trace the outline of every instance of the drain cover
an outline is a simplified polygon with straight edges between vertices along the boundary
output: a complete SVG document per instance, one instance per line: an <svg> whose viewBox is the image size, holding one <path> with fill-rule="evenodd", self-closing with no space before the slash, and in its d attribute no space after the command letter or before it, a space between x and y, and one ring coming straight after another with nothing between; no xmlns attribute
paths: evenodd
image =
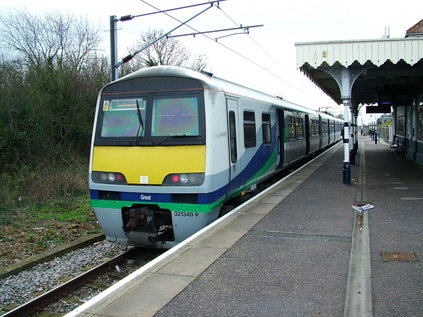
<svg viewBox="0 0 423 317"><path fill-rule="evenodd" d="M417 261L417 257L415 253L413 252L384 252L383 251L382 256L384 262L415 262Z"/></svg>

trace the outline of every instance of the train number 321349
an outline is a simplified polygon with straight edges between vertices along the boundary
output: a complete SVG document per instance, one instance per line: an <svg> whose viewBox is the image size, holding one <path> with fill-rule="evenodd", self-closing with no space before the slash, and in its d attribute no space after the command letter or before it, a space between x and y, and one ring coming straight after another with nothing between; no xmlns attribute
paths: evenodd
<svg viewBox="0 0 423 317"><path fill-rule="evenodd" d="M198 217L199 215L199 213L195 212L197 213L191 212L180 212L176 211L175 213L174 211L174 216L187 217Z"/></svg>

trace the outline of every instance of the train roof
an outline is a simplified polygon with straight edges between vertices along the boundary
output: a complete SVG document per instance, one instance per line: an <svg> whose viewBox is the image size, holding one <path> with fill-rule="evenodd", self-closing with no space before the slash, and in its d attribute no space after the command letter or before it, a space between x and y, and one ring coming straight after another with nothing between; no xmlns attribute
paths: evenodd
<svg viewBox="0 0 423 317"><path fill-rule="evenodd" d="M320 112L319 111L320 116L324 119L330 119L334 121L342 122L344 121L331 115L326 113Z"/></svg>
<svg viewBox="0 0 423 317"><path fill-rule="evenodd" d="M293 110L305 112L316 115L321 113L315 110L309 108L260 91L217 77L210 73L204 72L199 72L188 68L177 66L154 66L152 67L144 68L127 75L108 85L112 85L113 83L144 77L180 77L194 79L200 81L205 88L212 90L222 91L235 96L241 96L289 108ZM331 115L323 114L329 118L333 118Z"/></svg>

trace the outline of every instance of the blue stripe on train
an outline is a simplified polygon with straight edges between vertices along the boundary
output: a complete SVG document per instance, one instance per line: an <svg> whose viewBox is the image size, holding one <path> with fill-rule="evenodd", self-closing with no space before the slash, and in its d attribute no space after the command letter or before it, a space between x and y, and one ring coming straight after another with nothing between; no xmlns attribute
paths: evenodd
<svg viewBox="0 0 423 317"><path fill-rule="evenodd" d="M262 145L242 172L229 184L227 184L220 188L210 193L199 193L197 201L198 204L211 204L223 198L229 194L229 190L235 191L245 184L260 170L270 157L275 146L266 145ZM140 201L147 202L151 201L153 203L155 202L172 203L172 194L146 193L120 192L120 199L124 201ZM90 195L92 200L99 200L99 191L95 190L90 190Z"/></svg>

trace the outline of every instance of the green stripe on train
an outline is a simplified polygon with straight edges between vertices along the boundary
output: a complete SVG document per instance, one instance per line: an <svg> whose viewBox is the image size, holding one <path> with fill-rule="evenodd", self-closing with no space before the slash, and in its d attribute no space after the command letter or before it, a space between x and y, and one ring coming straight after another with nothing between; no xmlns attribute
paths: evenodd
<svg viewBox="0 0 423 317"><path fill-rule="evenodd" d="M256 182L256 180L268 172L272 166L276 163L278 156L278 149L276 146L271 155L265 165L252 177L239 189L230 195L225 201L229 200L235 197L244 191L244 190L249 188L252 184Z"/></svg>
<svg viewBox="0 0 423 317"><path fill-rule="evenodd" d="M211 204L193 204L173 203L157 202L135 201L127 201L105 200L91 200L91 206L94 208L102 208L119 209L119 210L123 207L129 207L135 204L157 205L163 209L168 209L172 211L195 212L202 213L206 213L210 212L222 204L223 200L217 201Z"/></svg>
<svg viewBox="0 0 423 317"><path fill-rule="evenodd" d="M277 160L277 148L276 146L273 152L269 159L263 167L243 186L238 190L234 193L225 199L221 199L211 204L189 204L173 203L157 202L135 201L127 201L105 200L91 200L91 206L94 208L102 208L119 209L119 210L123 207L127 207L131 206L135 204L153 204L158 206L163 209L168 209L172 211L195 212L202 213L206 213L210 212L223 204L227 200L236 196L247 188L251 186L255 181L266 173Z"/></svg>

